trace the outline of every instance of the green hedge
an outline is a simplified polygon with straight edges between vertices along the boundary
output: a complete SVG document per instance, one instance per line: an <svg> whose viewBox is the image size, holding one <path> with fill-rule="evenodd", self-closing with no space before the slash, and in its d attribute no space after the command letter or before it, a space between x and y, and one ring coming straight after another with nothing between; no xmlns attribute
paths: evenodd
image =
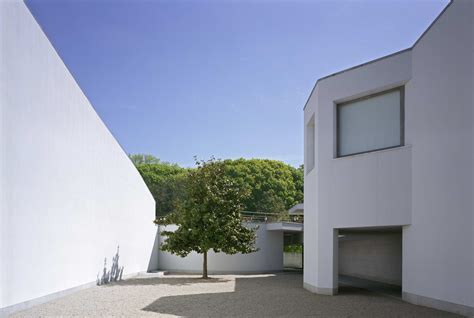
<svg viewBox="0 0 474 318"><path fill-rule="evenodd" d="M303 253L303 246L301 245L287 245L285 246L284 247L284 252L289 253Z"/></svg>

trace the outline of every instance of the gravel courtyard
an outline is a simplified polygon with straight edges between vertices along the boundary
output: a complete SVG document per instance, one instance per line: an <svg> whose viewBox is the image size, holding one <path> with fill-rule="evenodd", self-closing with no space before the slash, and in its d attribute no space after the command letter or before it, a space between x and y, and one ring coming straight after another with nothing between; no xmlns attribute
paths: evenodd
<svg viewBox="0 0 474 318"><path fill-rule="evenodd" d="M300 317L304 316L319 317L457 317L452 314L406 303L397 299L350 287L341 287L339 295L335 297L312 294L302 288L302 275L298 273L282 273L274 275L218 275L209 280L203 280L195 276L187 275L159 277L149 274L107 285L90 288L39 306L18 313L12 317L81 316L112 316L116 317L159 316L167 317L178 316L211 317L251 317L274 316Z"/></svg>

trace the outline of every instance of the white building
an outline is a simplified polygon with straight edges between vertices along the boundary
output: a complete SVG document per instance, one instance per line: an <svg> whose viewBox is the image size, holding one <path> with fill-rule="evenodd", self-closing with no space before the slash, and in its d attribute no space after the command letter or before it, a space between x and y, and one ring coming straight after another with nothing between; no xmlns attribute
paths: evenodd
<svg viewBox="0 0 474 318"><path fill-rule="evenodd" d="M123 276L158 267L156 255L151 255L157 229L153 224L155 202L139 174L120 146L102 122L23 2L15 0L1 0L0 5L0 316L94 284L104 267L104 259L107 258L107 270L111 268L113 257L120 245L118 265L123 268Z"/></svg>
<svg viewBox="0 0 474 318"><path fill-rule="evenodd" d="M337 294L339 273L402 286L402 296L405 301L474 316L474 88L473 82L474 64L474 1L454 0L411 48L328 76L318 80L305 106L305 188L304 285L308 290L323 294Z"/></svg>

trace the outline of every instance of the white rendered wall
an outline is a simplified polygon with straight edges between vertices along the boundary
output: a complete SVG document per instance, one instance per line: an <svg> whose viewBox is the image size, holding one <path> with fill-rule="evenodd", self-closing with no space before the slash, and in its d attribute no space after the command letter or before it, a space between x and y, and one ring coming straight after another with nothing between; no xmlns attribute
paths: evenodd
<svg viewBox="0 0 474 318"><path fill-rule="evenodd" d="M473 75L474 3L468 0L455 0L413 48L323 79L319 81L305 108L305 124L314 114L316 119L317 157L315 170L305 176L305 287L316 292L333 293L337 288L337 264L335 234L339 228L394 226L403 226L403 292L406 300L464 313L474 312L474 238L473 234L474 194L474 132ZM401 85L405 85L405 147L335 159L335 104Z"/></svg>
<svg viewBox="0 0 474 318"><path fill-rule="evenodd" d="M272 271L281 271L283 268L283 232L279 231L267 231L266 224L259 224L259 228L257 232L256 246L260 249L256 253L228 255L223 253L218 253L210 252L208 255L208 270L210 274L215 273L258 273ZM158 257L159 269L173 272L202 273L203 256L194 252L183 258L160 250ZM166 230L174 230L177 226L167 226ZM161 241L167 238L161 237ZM253 227L256 224L249 224Z"/></svg>
<svg viewBox="0 0 474 318"><path fill-rule="evenodd" d="M296 253L284 252L283 255L283 261L284 267L289 268L296 268L301 269L303 264L302 261L303 261L303 257L302 253Z"/></svg>
<svg viewBox="0 0 474 318"><path fill-rule="evenodd" d="M406 51L391 57L330 77L319 82L305 109L305 124L314 114L316 123L316 150L317 158L315 168L305 176L305 237L304 281L307 288L318 293L333 294L337 289L337 233L334 229L355 227L396 226L410 224L411 216L411 147L409 146L340 158L336 158L336 147L335 104L403 85L411 78L411 51Z"/></svg>
<svg viewBox="0 0 474 318"><path fill-rule="evenodd" d="M95 282L98 273L103 267L105 257L109 269L118 245L120 245L120 266L124 266L124 275L148 270L156 229L152 222L154 215L154 201L142 179L120 146L100 119L23 2L14 0L0 1L0 109L1 185L0 224L1 228L0 309L88 283Z"/></svg>
<svg viewBox="0 0 474 318"><path fill-rule="evenodd" d="M6 288L3 287L6 281L4 263L2 260L4 260L6 255L5 250L6 243L2 233L6 233L6 204L4 194L4 179L3 175L5 170L4 165L5 160L4 133L4 97L4 90L5 74L1 68L4 63L4 57L3 53L4 47L4 41L0 39L0 308L3 308L3 300L6 296ZM0 27L2 27L3 13L0 8ZM0 28L0 34L2 32Z"/></svg>
<svg viewBox="0 0 474 318"><path fill-rule="evenodd" d="M406 127L407 142L413 145L412 156L412 224L404 230L404 268L403 291L408 293L474 307L474 266L473 257L474 233L473 226L474 208L473 201L474 193L472 172L474 168L473 145L474 138L473 123L474 103L472 98L473 82L474 2L467 0L453 2L444 13L413 49L412 80L407 84L406 99Z"/></svg>

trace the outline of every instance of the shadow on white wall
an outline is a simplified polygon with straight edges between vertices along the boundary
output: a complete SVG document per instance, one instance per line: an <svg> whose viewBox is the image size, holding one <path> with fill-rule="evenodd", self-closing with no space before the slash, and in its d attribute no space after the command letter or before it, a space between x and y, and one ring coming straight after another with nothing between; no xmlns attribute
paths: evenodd
<svg viewBox="0 0 474 318"><path fill-rule="evenodd" d="M107 258L104 259L104 267L102 271L102 277L101 275L101 271L98 273L96 282L98 286L110 283L110 282L121 281L123 273L124 267L125 266L119 267L119 246L117 246L117 251L115 255L112 260L112 264L111 268L108 272L107 269Z"/></svg>

